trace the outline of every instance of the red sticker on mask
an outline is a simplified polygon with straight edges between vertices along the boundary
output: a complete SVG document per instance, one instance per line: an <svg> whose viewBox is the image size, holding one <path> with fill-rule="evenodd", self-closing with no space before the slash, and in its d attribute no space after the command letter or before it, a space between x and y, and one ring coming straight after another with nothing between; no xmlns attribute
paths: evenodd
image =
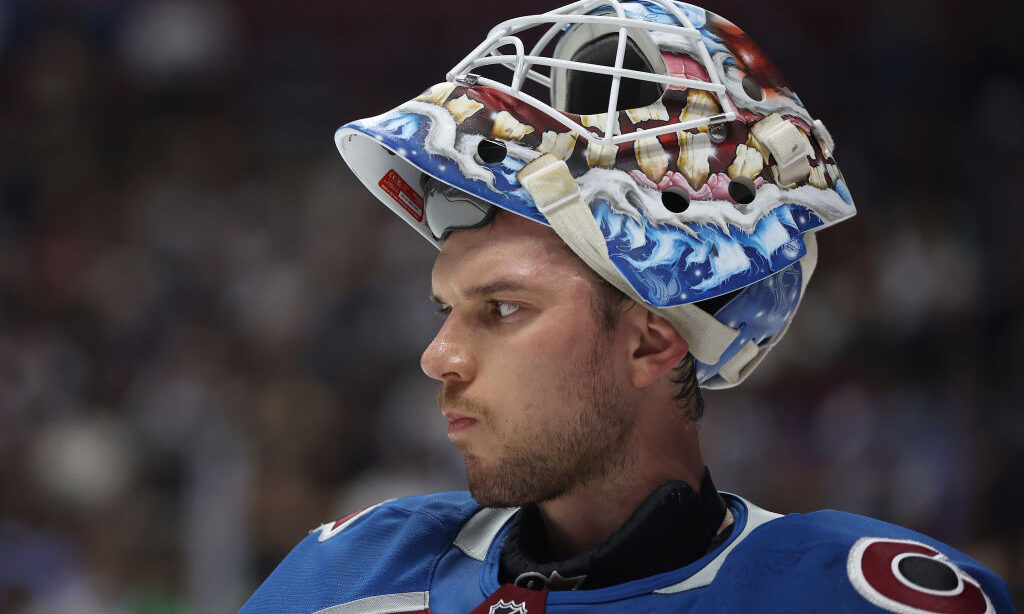
<svg viewBox="0 0 1024 614"><path fill-rule="evenodd" d="M395 170L391 168L381 179L378 183L379 187L387 193L399 204L414 217L417 222L421 222L424 214L424 198L412 188Z"/></svg>

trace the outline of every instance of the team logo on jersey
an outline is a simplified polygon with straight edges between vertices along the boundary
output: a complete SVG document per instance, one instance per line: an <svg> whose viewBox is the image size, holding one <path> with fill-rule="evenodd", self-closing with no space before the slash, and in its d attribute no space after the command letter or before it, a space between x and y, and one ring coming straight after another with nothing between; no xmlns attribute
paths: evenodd
<svg viewBox="0 0 1024 614"><path fill-rule="evenodd" d="M866 537L858 540L851 549L847 561L847 572L853 586L865 599L879 607L900 614L994 614L993 605L976 580L955 565L944 555L929 546L916 541Z"/></svg>
<svg viewBox="0 0 1024 614"><path fill-rule="evenodd" d="M528 611L524 602L514 601L506 601L502 599L490 606L489 614L528 614Z"/></svg>

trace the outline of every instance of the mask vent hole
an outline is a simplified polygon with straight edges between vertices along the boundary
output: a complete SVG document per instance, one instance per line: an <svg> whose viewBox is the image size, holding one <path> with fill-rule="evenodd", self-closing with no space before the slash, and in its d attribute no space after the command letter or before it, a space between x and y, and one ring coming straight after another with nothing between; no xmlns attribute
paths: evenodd
<svg viewBox="0 0 1024 614"><path fill-rule="evenodd" d="M764 96L763 90L757 81L753 78L747 75L742 81L742 87L746 95L753 100L758 102L763 100Z"/></svg>
<svg viewBox="0 0 1024 614"><path fill-rule="evenodd" d="M739 204L749 204L755 199L756 193L756 187L754 181L747 177L743 176L738 176L730 181L728 188L729 197Z"/></svg>
<svg viewBox="0 0 1024 614"><path fill-rule="evenodd" d="M667 210L673 213L682 213L689 207L690 201L689 194L684 190L675 186L668 188L661 193L662 203Z"/></svg>
<svg viewBox="0 0 1024 614"><path fill-rule="evenodd" d="M507 148L505 144L499 141L491 139L483 139L478 143L477 154L480 160L486 164L494 164L502 162L506 156L507 152Z"/></svg>

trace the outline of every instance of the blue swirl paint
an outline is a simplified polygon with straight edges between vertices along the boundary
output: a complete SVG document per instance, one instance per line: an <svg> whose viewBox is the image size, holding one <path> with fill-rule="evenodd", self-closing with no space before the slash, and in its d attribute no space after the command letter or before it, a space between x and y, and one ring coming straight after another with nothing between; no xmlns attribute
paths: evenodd
<svg viewBox="0 0 1024 614"><path fill-rule="evenodd" d="M501 163L485 165L492 174L494 190L490 188L485 181L464 177L456 160L444 156L425 152L425 141L430 125L429 117L407 112L393 111L381 116L353 122L348 125L375 139L387 148L400 153L403 158L422 171L484 199L493 204L545 224L546 220L536 207L532 198L518 181L516 174L527 163L509 153ZM471 157L472 153L460 152L462 156Z"/></svg>
<svg viewBox="0 0 1024 614"><path fill-rule="evenodd" d="M614 211L606 200L595 200L589 204L604 237L612 261L636 291L654 306L671 306L712 298L753 284L787 267L804 255L806 250L800 235L822 225L822 220L806 207L785 203L763 216L749 233L734 227L727 230L711 224L690 224L691 233L675 226L654 224L643 215L635 217ZM487 200L493 204L545 224L546 220L536 207L532 198L518 181L515 174L527 163L510 153L501 163L485 166L492 173L493 189L484 181L465 177L456 161L444 155L426 153L424 144L430 125L429 117L411 113L395 111L378 117L354 122L351 126L374 138L422 171ZM459 156L465 158L473 155L459 148Z"/></svg>
<svg viewBox="0 0 1024 614"><path fill-rule="evenodd" d="M802 287L802 270L799 262L746 288L716 313L716 319L739 331L738 335L722 354L717 363L712 365L696 361L696 378L702 383L718 374L719 370L749 342L761 345L771 340L791 319L800 299Z"/></svg>
<svg viewBox="0 0 1024 614"><path fill-rule="evenodd" d="M739 289L759 281L799 260L807 251L800 236L804 228L812 228L819 219L804 208L787 204L776 208L761 218L750 233L732 227L728 233L716 226L705 224L694 226L695 236L676 226L651 224L645 216L640 219L615 211L606 200L595 200L590 206L604 237L612 261L639 294L656 306L669 306L704 300Z"/></svg>

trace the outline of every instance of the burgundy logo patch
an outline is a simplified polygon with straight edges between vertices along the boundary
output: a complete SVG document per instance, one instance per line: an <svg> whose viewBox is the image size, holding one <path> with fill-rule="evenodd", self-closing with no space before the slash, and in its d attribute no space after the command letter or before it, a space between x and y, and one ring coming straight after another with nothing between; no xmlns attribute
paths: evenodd
<svg viewBox="0 0 1024 614"><path fill-rule="evenodd" d="M499 600L496 604L490 605L489 614L528 614L525 603L523 602Z"/></svg>
<svg viewBox="0 0 1024 614"><path fill-rule="evenodd" d="M505 584L500 587L486 599L472 610L471 614L544 614L548 590L536 591L523 588L510 584Z"/></svg>
<svg viewBox="0 0 1024 614"><path fill-rule="evenodd" d="M881 608L901 614L993 614L995 609L976 581L933 548L914 541L867 537L859 539L850 550L847 563L847 572L852 585L865 599Z"/></svg>

